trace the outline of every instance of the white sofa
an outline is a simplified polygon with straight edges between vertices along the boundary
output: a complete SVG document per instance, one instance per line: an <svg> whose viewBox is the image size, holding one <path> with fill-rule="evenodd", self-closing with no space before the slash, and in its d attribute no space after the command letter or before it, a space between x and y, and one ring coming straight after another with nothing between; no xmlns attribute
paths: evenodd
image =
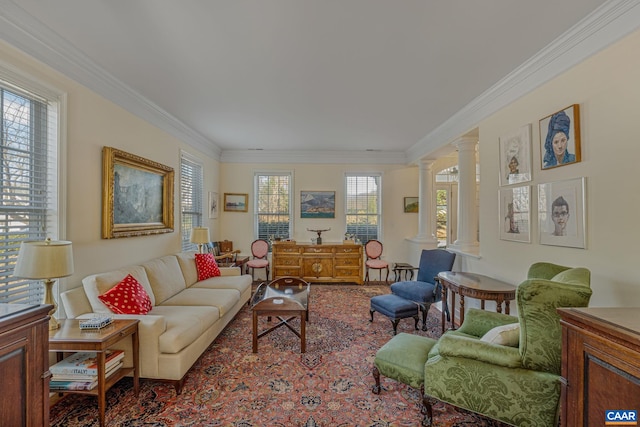
<svg viewBox="0 0 640 427"><path fill-rule="evenodd" d="M178 394L182 389L186 374L194 363L250 298L252 280L250 275L241 275L240 268L221 268L221 276L198 281L194 252L186 252L154 259L143 264L89 276L82 280L83 286L61 293L61 300L68 318L90 318L96 313L107 313L116 318L134 318L139 320L139 364L141 377L173 382ZM131 315L113 314L97 297L116 285L130 273L146 290L152 302L152 309L147 315ZM123 340L119 347L126 351L125 364L131 365L131 340Z"/></svg>

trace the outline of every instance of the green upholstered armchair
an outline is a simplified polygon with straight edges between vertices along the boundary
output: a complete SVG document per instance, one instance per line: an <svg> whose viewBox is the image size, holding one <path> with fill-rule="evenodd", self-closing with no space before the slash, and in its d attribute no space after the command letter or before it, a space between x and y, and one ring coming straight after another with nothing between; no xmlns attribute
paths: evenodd
<svg viewBox="0 0 640 427"><path fill-rule="evenodd" d="M517 426L557 426L559 412L561 384L561 327L556 308L561 307L584 307L588 305L592 292L590 288L590 271L584 268L570 268L548 263L536 263L530 267L527 280L519 285L516 296L518 311L518 317L474 309L467 310L464 322L459 329L445 333L430 350L424 369L424 402L427 415L426 425L430 424L432 398ZM487 333L495 327L519 322L519 338L512 346L489 342Z"/></svg>

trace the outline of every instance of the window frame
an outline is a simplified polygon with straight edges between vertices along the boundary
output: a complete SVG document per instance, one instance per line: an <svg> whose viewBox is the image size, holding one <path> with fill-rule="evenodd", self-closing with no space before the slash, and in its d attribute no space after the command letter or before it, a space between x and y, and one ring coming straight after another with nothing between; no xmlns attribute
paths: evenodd
<svg viewBox="0 0 640 427"><path fill-rule="evenodd" d="M254 185L253 210L254 216L253 220L254 224L254 239L261 239L260 234L259 219L261 215L265 215L269 213L261 213L259 200L260 194L260 187L259 178L262 176L286 176L289 180L288 202L289 208L288 236L285 238L292 238L294 231L294 199L294 172L290 170L279 170L277 171L254 171ZM273 215L280 215L277 213L271 213ZM268 235L265 240L269 241Z"/></svg>
<svg viewBox="0 0 640 427"><path fill-rule="evenodd" d="M197 250L197 245L190 242L191 230L195 227L203 227L205 220L204 207L205 209L204 172L204 166L202 161L187 151L181 150L180 155L180 219L181 251L190 251ZM193 188L193 178L191 181L190 195L194 201L191 206L192 210L188 212L185 211L183 185L185 185L185 176L182 168L186 162L198 167L200 188ZM185 215L189 215L197 221L191 221L191 225L186 223Z"/></svg>
<svg viewBox="0 0 640 427"><path fill-rule="evenodd" d="M382 188L383 174L382 172L346 172L344 175L344 209L345 227L346 233L349 233L349 216L375 216L377 224L376 230L376 236L373 236L369 233L366 234L367 237L363 239L363 235L356 233L356 238L360 240L364 245L368 239L382 240L383 232ZM377 213L373 214L349 214L349 199L350 195L349 182L349 178L357 178L360 177L365 177L372 178L377 181L376 206Z"/></svg>

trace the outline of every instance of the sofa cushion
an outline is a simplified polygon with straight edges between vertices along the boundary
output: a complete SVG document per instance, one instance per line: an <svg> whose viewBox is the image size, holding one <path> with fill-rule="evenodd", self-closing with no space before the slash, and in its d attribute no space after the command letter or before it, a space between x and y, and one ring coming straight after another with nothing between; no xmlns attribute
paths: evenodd
<svg viewBox="0 0 640 427"><path fill-rule="evenodd" d="M187 309L183 306L162 305L154 307L150 314L160 315L165 318L166 326L166 331L159 336L158 349L161 353L167 353L174 354L179 352L190 345L195 341L220 318L220 313L217 307L207 306L192 306Z"/></svg>
<svg viewBox="0 0 640 427"><path fill-rule="evenodd" d="M186 288L186 283L177 259L175 255L170 255L154 259L143 264L156 300L156 305L160 305L169 298L177 294Z"/></svg>
<svg viewBox="0 0 640 427"><path fill-rule="evenodd" d="M196 252L193 251L183 252L175 254L180 266L187 286L191 286L198 281L198 276L195 261L195 256Z"/></svg>
<svg viewBox="0 0 640 427"><path fill-rule="evenodd" d="M112 314L112 312L97 296L103 294L123 280L129 274L135 278L143 287L147 293L150 299L152 305L155 305L155 297L145 270L142 266L130 266L108 272L91 275L84 278L82 282L85 292L94 313L99 313Z"/></svg>
<svg viewBox="0 0 640 427"><path fill-rule="evenodd" d="M195 283L191 288L221 289L236 289L242 294L252 287L252 279L251 275L239 275L237 276L226 276L214 277L201 281Z"/></svg>
<svg viewBox="0 0 640 427"><path fill-rule="evenodd" d="M221 276L221 273L217 263L212 253L208 253L206 254L195 254L195 259L196 267L198 274L198 281L209 279L208 278Z"/></svg>
<svg viewBox="0 0 640 427"><path fill-rule="evenodd" d="M142 286L134 277L129 274L118 284L103 294L99 295L99 299L109 307L111 311L117 314L147 314L152 308L151 300Z"/></svg>
<svg viewBox="0 0 640 427"><path fill-rule="evenodd" d="M235 304L240 300L240 292L234 289L208 289L192 287L183 291L164 302L163 305L180 306L213 306L219 309L221 317L231 310Z"/></svg>

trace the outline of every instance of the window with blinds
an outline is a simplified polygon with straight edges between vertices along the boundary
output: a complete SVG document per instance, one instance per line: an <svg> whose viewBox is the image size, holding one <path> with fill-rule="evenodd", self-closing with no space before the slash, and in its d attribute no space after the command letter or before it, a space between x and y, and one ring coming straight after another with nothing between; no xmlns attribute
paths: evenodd
<svg viewBox="0 0 640 427"><path fill-rule="evenodd" d="M43 240L48 237L58 239L58 160L58 134L57 130L58 114L58 100L44 97L0 81L0 109L2 116L0 124L0 189L1 193L0 212L0 303L42 304L44 292L42 282L12 277L21 242L27 240Z"/></svg>
<svg viewBox="0 0 640 427"><path fill-rule="evenodd" d="M353 235L363 243L373 239L378 239L381 234L381 175L377 174L347 174L345 177L345 203L346 233Z"/></svg>
<svg viewBox="0 0 640 427"><path fill-rule="evenodd" d="M190 242L191 230L195 227L201 227L203 223L203 167L194 157L183 152L181 156L180 173L181 217L181 246L183 251L197 250L197 245Z"/></svg>
<svg viewBox="0 0 640 427"><path fill-rule="evenodd" d="M257 172L255 175L255 223L256 235L258 239L271 240L276 237L284 239L290 238L292 232L291 228L292 208L292 173L271 173Z"/></svg>

